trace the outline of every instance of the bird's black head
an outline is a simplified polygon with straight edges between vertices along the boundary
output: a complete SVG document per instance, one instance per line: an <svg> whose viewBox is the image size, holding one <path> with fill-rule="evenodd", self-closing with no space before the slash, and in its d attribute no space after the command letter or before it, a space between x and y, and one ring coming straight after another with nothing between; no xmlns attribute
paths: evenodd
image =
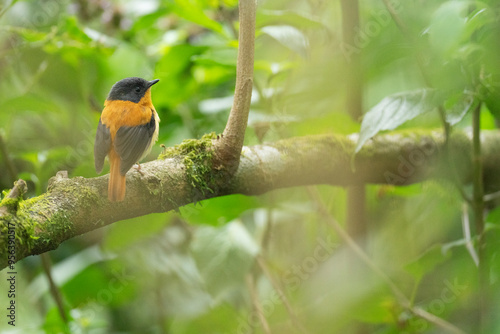
<svg viewBox="0 0 500 334"><path fill-rule="evenodd" d="M158 79L150 81L147 81L141 78L135 77L130 77L121 80L115 83L112 88L106 100L118 100L129 101L133 102L138 103L145 94L148 89L153 85L159 81Z"/></svg>

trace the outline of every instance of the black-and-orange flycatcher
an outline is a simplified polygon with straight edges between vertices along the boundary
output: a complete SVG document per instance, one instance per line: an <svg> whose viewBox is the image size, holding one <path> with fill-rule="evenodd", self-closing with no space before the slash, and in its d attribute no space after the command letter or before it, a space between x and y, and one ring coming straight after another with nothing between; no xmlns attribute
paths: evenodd
<svg viewBox="0 0 500 334"><path fill-rule="evenodd" d="M121 201L125 198L126 184L126 174L129 169L146 155L147 155L158 138L160 120L151 100L151 86L157 83L158 79L149 81L136 77L130 77L117 82L113 86L107 98L98 124L94 148L95 169L98 174L102 171L105 157L108 156L110 164L110 174L108 186L108 199L113 202Z"/></svg>

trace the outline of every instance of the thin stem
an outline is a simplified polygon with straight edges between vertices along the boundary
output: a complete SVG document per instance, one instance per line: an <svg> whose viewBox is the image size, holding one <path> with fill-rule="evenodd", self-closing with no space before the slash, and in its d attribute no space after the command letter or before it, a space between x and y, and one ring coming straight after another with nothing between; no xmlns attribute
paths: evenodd
<svg viewBox="0 0 500 334"><path fill-rule="evenodd" d="M262 329L265 334L271 334L271 331L268 323L264 314L255 288L255 284L254 280L253 275L249 274L246 279L248 289L249 289L251 299L254 311L258 314L258 318L262 326Z"/></svg>
<svg viewBox="0 0 500 334"><path fill-rule="evenodd" d="M480 288L480 307L479 314L480 332L484 332L488 310L488 296L489 298L488 287L489 283L488 276L488 265L486 259L485 249L486 241L484 230L484 193L483 176L480 135L480 123L481 103L478 103L473 112L472 120L473 136L472 140L473 148L472 170L473 186L473 204L474 218L478 240L479 268L478 272Z"/></svg>
<svg viewBox="0 0 500 334"><path fill-rule="evenodd" d="M233 174L237 169L244 140L250 106L253 83L255 28L256 6L255 0L240 0L239 5L239 18L240 22L236 80L234 100L222 138L216 144L216 148L220 163L225 166Z"/></svg>
<svg viewBox="0 0 500 334"><path fill-rule="evenodd" d="M389 1L390 0L383 0L385 6L391 16L393 20L401 31L405 34L408 35L408 29L403 21L400 19L392 5Z"/></svg>
<svg viewBox="0 0 500 334"><path fill-rule="evenodd" d="M479 257L473 245L470 229L470 225L468 209L468 205L465 203L463 203L462 208L462 226L463 234L465 242L465 246L471 257L476 265L477 266L479 266Z"/></svg>
<svg viewBox="0 0 500 334"><path fill-rule="evenodd" d="M480 132L480 117L481 103L479 103L473 112L472 126L473 128L473 136L472 140L473 148L473 166L472 170L473 176L473 198L475 218L476 231L479 237L483 236L484 228L484 217L483 219L484 201L483 175L481 151Z"/></svg>
<svg viewBox="0 0 500 334"><path fill-rule="evenodd" d="M0 151L1 153L4 158L5 164L11 180L11 182L13 182L17 180L17 171L13 162L10 156L4 141L3 135L4 134L0 133Z"/></svg>
<svg viewBox="0 0 500 334"><path fill-rule="evenodd" d="M321 215L335 231L349 248L378 276L390 287L397 299L404 303L410 303L406 297L402 292L382 270L372 261L364 251L351 237L334 218L330 215L322 201L316 188L311 187L307 187L310 196L316 204Z"/></svg>
<svg viewBox="0 0 500 334"><path fill-rule="evenodd" d="M363 184L352 186L347 188L347 217L346 224L349 234L360 241L364 240L368 229L365 218L366 186ZM348 74L347 78L346 109L353 120L358 121L362 115L362 108L363 86L360 59L359 54L352 54L347 69ZM354 45L354 41L357 39L360 24L359 5L359 0L341 0L343 42L350 45Z"/></svg>
<svg viewBox="0 0 500 334"><path fill-rule="evenodd" d="M347 83L346 109L351 118L357 121L362 115L362 76L359 55L357 54L351 54L349 61ZM342 26L343 42L347 44L353 45L357 37L360 23L359 16L359 5L358 0L341 0L342 20Z"/></svg>
<svg viewBox="0 0 500 334"><path fill-rule="evenodd" d="M9 4L2 8L0 8L0 18L7 12L9 8L13 6L18 0L12 0Z"/></svg>
<svg viewBox="0 0 500 334"><path fill-rule="evenodd" d="M40 255L40 257L42 262L42 266L49 283L50 288L50 292L56 304L60 315L65 324L68 324L68 320L59 288L57 286L54 282L51 271L51 261L48 253L44 253Z"/></svg>
<svg viewBox="0 0 500 334"><path fill-rule="evenodd" d="M336 232L348 247L378 276L387 284L392 291L398 301L399 304L415 315L427 321L444 330L448 333L461 334L466 334L464 332L452 324L441 318L427 312L417 307L412 306L410 301L394 282L376 265L364 251L348 234L342 227L330 214L327 210L316 188L308 187L308 189L310 196L316 204L319 212L323 217Z"/></svg>
<svg viewBox="0 0 500 334"><path fill-rule="evenodd" d="M265 275L269 280L281 299L294 326L298 329L300 333L304 334L308 333L299 320L286 296L278 283L271 274L268 269L265 262L262 257L258 256L257 259L257 263L259 267Z"/></svg>
<svg viewBox="0 0 500 334"><path fill-rule="evenodd" d="M445 138L445 143L444 156L450 166L452 166L451 171L456 187L465 201L469 203L472 202L460 186L460 181L453 163L451 162L449 150L449 140L451 132L451 128L446 119L446 109L440 104L437 109L440 121L442 125ZM382 0L387 10L395 23L403 35L410 43L415 44L417 40L392 6L389 0ZM422 76L425 85L430 88L433 88L431 80L424 64L422 53L417 50L415 54L417 65Z"/></svg>

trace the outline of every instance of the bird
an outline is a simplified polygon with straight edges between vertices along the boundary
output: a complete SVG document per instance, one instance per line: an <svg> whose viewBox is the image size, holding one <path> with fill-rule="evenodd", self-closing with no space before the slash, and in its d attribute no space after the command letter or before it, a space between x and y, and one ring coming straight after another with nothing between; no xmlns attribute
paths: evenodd
<svg viewBox="0 0 500 334"><path fill-rule="evenodd" d="M110 173L108 185L108 201L113 202L123 201L126 193L126 174L134 164L138 163L143 157L147 155L158 138L160 120L151 100L151 87L159 81L158 79L150 81L137 77L128 77L117 82L113 85L104 103L104 108L101 114L97 128L94 146L94 154L95 170L99 175L102 171L106 155L110 164Z"/></svg>

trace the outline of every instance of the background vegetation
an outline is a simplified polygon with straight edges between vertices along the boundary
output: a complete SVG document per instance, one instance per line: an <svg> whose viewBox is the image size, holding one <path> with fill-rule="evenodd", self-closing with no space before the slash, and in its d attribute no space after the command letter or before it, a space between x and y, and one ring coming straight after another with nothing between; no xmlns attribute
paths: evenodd
<svg viewBox="0 0 500 334"><path fill-rule="evenodd" d="M354 206L366 216L366 234L356 240L369 256L368 266L332 227L337 221L343 226L349 213L345 188L329 186L277 190L259 197L236 195L207 200L166 214L155 214L120 222L66 242L50 254L52 269L47 258L29 257L18 264L18 325L13 329L1 320L0 331L18 333L443 333L443 322L450 332L489 333L500 332L498 276L499 214L492 196L483 199L479 177L474 185L461 186L449 180L431 180L409 186L367 185L365 206ZM93 165L93 140L103 102L112 84L128 75L160 80L151 93L161 120L159 143L169 146L224 128L234 91L238 21L236 0L67 1L63 0L27 1L4 1L0 8L0 189L12 188L13 179L22 178L28 182L30 197L45 192L49 178L61 169L73 176L96 177ZM496 119L500 114L500 7L497 1L420 0L404 1L359 1L360 24L352 41L343 36L341 2L328 0L275 0L258 2L253 104L244 144L251 145L283 138L324 133L345 135L361 131L360 143L380 131L402 128L413 134L430 128L450 134L477 126L476 132L496 129ZM363 122L348 111L353 85L362 90ZM157 144L149 158L154 159L162 150ZM0 279L0 291L7 291L5 279ZM480 278L479 259L486 274ZM353 73L363 78L353 83ZM435 316L418 314L417 308ZM49 288L48 277L56 284Z"/></svg>

